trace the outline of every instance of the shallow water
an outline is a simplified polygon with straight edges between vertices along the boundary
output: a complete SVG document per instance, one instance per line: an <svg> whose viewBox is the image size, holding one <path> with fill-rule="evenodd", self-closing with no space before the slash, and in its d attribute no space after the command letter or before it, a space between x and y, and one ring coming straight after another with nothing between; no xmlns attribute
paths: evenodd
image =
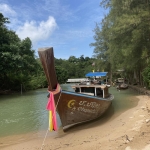
<svg viewBox="0 0 150 150"><path fill-rule="evenodd" d="M46 109L47 99L47 89L38 89L38 90L27 92L22 94L8 95L0 96L0 137L3 137L17 135L21 135L25 134L32 133L36 136L33 137L41 136L40 132L42 131L46 131L48 127L48 113ZM105 121L106 121L113 118L123 112L137 105L138 101L138 100L135 96L138 94L128 89L120 92L115 89L117 88L111 87L110 89L110 93L114 94L115 97L113 102L110 108L106 114L104 115ZM62 89L73 91L70 85L68 84L65 84L61 85ZM58 119L59 131L63 132L62 131L61 124L59 118L59 116L57 116ZM81 125L80 128L84 128L84 125ZM50 134L58 134L58 132L54 133L53 132ZM97 121L96 120L95 125L97 125ZM102 119L100 117L100 119L98 121ZM93 121L92 126L94 123Z"/></svg>
<svg viewBox="0 0 150 150"><path fill-rule="evenodd" d="M21 94L23 95L18 94L12 95L8 95L0 96L0 136L6 136L15 134L19 134L36 131L42 130L46 128L47 120L47 112L45 108L45 107L47 100L46 96L47 94L46 89L39 89L41 90L32 91L25 93Z"/></svg>

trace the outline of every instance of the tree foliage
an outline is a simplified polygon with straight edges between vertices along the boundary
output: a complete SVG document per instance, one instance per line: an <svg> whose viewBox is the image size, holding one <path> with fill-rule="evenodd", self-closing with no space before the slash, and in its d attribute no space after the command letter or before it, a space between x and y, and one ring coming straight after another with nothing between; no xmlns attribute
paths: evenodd
<svg viewBox="0 0 150 150"><path fill-rule="evenodd" d="M94 58L84 57L84 55L81 55L80 58L76 58L75 56L70 56L68 60L58 59L55 58L56 72L59 83L64 83L66 82L68 78L84 78L86 73L89 72L90 72L94 69L95 71L96 67L97 66L92 66L92 64L95 60Z"/></svg>
<svg viewBox="0 0 150 150"><path fill-rule="evenodd" d="M32 50L32 44L30 39L28 38L21 40L15 32L11 30L8 30L5 24L9 22L7 18L5 18L0 12L0 35L1 33L0 40L0 73L0 89L5 90L20 90L21 84L23 85L24 89L27 89L31 87L26 86L29 84L31 77L36 71L36 67L38 64L34 56L34 50Z"/></svg>
<svg viewBox="0 0 150 150"><path fill-rule="evenodd" d="M101 5L102 6L109 9L109 13L105 17L100 24L97 24L95 28L95 37L94 35L95 42L90 44L94 47L94 52L97 58L104 66L106 60L109 65L110 65L110 69L115 73L119 69L125 69L125 76L129 79L131 83L135 80L135 82L140 82L141 86L143 84L142 73L143 69L148 65L150 56L150 16L150 1L144 0L102 0Z"/></svg>

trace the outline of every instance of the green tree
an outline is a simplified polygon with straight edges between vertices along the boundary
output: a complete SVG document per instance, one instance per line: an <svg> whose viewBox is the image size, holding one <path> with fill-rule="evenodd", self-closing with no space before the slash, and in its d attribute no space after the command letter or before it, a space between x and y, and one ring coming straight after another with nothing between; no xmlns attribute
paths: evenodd
<svg viewBox="0 0 150 150"><path fill-rule="evenodd" d="M31 49L32 45L31 40L28 38L25 39L21 41L17 34L14 31L8 30L5 24L9 22L7 18L3 18L5 17L1 14L0 15L0 34L1 32L0 41L0 73L1 71L0 78L0 89L3 90L9 90L7 89L14 90L20 90L20 87L22 83L24 85L24 89L28 89L30 87L26 86L29 85L30 79L32 75L36 72L36 68L37 64L36 60L34 56L34 51Z"/></svg>
<svg viewBox="0 0 150 150"><path fill-rule="evenodd" d="M54 67L56 68L57 79L60 84L62 83L66 83L67 79L68 79L68 75L67 70L59 66Z"/></svg>
<svg viewBox="0 0 150 150"><path fill-rule="evenodd" d="M96 42L91 44L91 46L94 46L94 52L96 56L104 66L106 60L108 67L112 67L111 68L115 73L117 69L125 69L131 81L133 81L134 75L135 73L137 77L135 81L139 81L142 85L142 78L141 74L143 70L146 66L149 61L150 45L149 39L150 27L150 21L149 17L150 13L150 6L148 1L138 0L125 0L127 1L122 0L118 1L119 0L103 0L101 4L106 8L109 8L109 12L102 21L101 24L96 26L95 30L95 34L94 38Z"/></svg>

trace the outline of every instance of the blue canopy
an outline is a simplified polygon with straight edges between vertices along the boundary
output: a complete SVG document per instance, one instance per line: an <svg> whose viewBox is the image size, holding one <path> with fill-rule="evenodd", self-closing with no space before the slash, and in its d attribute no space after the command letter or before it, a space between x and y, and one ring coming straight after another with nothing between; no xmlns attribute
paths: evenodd
<svg viewBox="0 0 150 150"><path fill-rule="evenodd" d="M100 76L106 76L108 72L90 72L85 75L87 77Z"/></svg>

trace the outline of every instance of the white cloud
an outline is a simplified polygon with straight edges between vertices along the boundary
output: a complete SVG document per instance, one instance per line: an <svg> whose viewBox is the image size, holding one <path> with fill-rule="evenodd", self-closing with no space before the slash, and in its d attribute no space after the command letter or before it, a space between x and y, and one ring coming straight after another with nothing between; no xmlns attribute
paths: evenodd
<svg viewBox="0 0 150 150"><path fill-rule="evenodd" d="M56 22L54 18L50 16L49 16L48 20L44 22L45 21L40 22L39 25L36 21L26 22L25 21L24 25L19 27L16 32L21 39L26 39L24 38L28 37L33 41L31 42L35 43L39 41L48 39L52 34L57 27L58 27Z"/></svg>
<svg viewBox="0 0 150 150"><path fill-rule="evenodd" d="M5 16L3 17L16 16L16 12L6 4L0 4L0 12L3 12L1 13Z"/></svg>

